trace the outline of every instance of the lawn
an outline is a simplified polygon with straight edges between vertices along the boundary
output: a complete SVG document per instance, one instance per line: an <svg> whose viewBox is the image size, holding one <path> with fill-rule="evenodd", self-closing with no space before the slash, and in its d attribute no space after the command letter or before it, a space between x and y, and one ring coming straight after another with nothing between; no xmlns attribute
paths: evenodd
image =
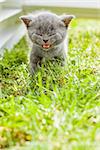
<svg viewBox="0 0 100 150"><path fill-rule="evenodd" d="M24 37L10 52L6 50L3 59L0 60L0 148L10 150L77 150L99 150L100 146L100 99L99 95L100 79L100 67L99 63L100 47L100 21L94 20L79 19L75 19L72 23L70 27L69 34L69 50L66 65L65 67L61 67L59 62L54 63L48 62L44 63L40 69L36 73L33 77L30 74L29 69L29 65L28 56L29 50L28 46Z"/></svg>

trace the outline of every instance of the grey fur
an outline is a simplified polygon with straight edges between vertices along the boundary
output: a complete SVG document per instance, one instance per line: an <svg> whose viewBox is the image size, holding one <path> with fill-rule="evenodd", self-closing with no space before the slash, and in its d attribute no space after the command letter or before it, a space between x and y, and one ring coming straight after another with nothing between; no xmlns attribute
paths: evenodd
<svg viewBox="0 0 100 150"><path fill-rule="evenodd" d="M26 25L29 37L31 40L33 44L32 49L30 56L30 61L31 73L33 74L37 67L38 63L42 63L41 62L43 58L47 59L51 59L55 57L60 58L61 58L64 60L66 59L67 53L67 32L68 26L70 22L74 16L70 15L65 15L59 16L53 13L47 12L41 12L39 13L26 16L22 16L20 17L21 19L25 24Z"/></svg>

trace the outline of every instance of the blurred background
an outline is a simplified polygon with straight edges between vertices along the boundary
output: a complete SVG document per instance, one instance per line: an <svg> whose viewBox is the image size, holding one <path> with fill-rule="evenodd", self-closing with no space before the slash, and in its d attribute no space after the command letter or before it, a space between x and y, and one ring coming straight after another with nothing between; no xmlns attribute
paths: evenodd
<svg viewBox="0 0 100 150"><path fill-rule="evenodd" d="M0 54L2 54L5 48L7 48L11 49L15 43L16 44L25 34L25 28L19 19L19 16L26 14L35 10L50 10L56 13L60 14L62 13L73 14L78 18L87 18L100 19L100 1L98 0L0 0Z"/></svg>

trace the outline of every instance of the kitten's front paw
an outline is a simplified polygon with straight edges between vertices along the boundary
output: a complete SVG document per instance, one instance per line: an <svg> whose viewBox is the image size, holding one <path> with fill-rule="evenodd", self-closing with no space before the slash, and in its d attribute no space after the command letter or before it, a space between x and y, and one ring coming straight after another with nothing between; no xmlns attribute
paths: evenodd
<svg viewBox="0 0 100 150"><path fill-rule="evenodd" d="M31 66L30 71L30 75L34 75L35 71Z"/></svg>

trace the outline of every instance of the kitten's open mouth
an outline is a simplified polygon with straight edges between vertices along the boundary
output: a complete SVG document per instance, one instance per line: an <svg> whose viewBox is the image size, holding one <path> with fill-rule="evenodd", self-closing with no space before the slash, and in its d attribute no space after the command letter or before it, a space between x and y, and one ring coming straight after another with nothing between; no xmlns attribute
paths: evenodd
<svg viewBox="0 0 100 150"><path fill-rule="evenodd" d="M52 46L49 44L44 44L41 46L45 49L48 49Z"/></svg>

